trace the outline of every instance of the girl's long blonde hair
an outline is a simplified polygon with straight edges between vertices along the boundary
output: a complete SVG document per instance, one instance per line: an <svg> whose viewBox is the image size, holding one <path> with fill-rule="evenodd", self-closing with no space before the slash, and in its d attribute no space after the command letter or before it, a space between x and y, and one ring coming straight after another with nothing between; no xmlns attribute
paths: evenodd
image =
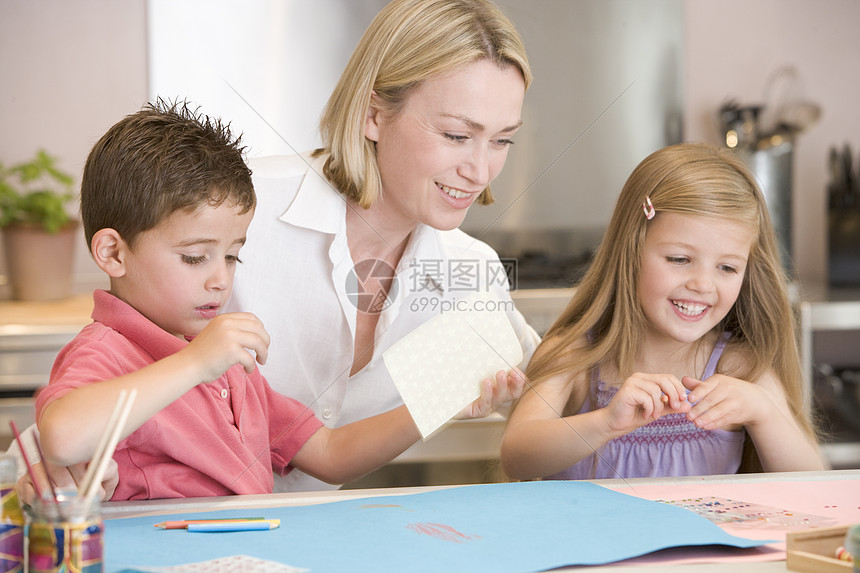
<svg viewBox="0 0 860 573"><path fill-rule="evenodd" d="M742 287L735 305L715 330L731 332L730 347L739 350L744 358L742 370L730 374L740 379L755 380L771 367L784 387L787 401L796 420L811 437L815 433L803 407L801 372L795 319L786 289L787 277L781 265L776 237L763 196L750 172L731 150L703 144L680 144L657 150L636 167L623 187L607 230L590 266L569 304L544 337L527 369L527 375L538 391L541 381L564 373L572 377L592 370L600 364L613 364L624 378L632 373L632 361L643 338L646 322L637 294L641 254L648 222L642 205L649 197L659 218L661 211L731 220L748 226L754 237ZM582 340L590 341L584 348Z"/></svg>
<svg viewBox="0 0 860 573"><path fill-rule="evenodd" d="M376 93L388 110L398 111L415 87L425 80L451 72L465 65L487 59L502 68L513 65L521 72L527 89L533 78L522 40L510 20L489 0L393 0L376 16L362 37L326 105L320 121L320 130L324 147L315 151L315 156L326 155L323 172L339 191L365 208L369 207L381 193L381 184L374 143L365 137L365 123L372 92ZM488 186L477 199L478 204L490 204L493 200Z"/></svg>

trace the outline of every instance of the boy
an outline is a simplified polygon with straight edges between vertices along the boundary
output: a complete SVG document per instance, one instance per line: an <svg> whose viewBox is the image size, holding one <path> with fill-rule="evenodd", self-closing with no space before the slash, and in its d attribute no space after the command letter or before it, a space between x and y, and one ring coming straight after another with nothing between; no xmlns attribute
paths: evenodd
<svg viewBox="0 0 860 573"><path fill-rule="evenodd" d="M270 389L254 363L266 364L269 337L260 321L250 313L217 314L231 294L233 275L256 202L249 170L243 161L239 138L233 139L228 127L179 105L159 102L119 121L95 145L85 165L81 191L81 215L94 262L110 277L110 291L95 291L93 322L59 353L48 385L36 398L37 422L46 461L66 467L90 461L121 389L137 389L137 397L115 454L120 478L112 500L207 496L272 492L272 470L285 475L293 466L332 484L353 480L391 460L420 437L405 406L335 429L325 428L309 408ZM466 417L486 415L502 402L519 395L523 381L517 374L501 375L482 387L482 396L463 411Z"/></svg>

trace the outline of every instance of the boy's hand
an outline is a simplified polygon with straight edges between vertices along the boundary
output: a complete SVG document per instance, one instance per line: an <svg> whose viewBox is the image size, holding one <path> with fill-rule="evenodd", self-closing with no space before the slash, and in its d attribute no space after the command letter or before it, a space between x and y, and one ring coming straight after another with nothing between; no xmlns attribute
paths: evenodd
<svg viewBox="0 0 860 573"><path fill-rule="evenodd" d="M242 364L247 373L253 372L256 367L255 361L265 365L270 339L261 321L252 313L226 313L215 317L190 343L183 353L195 355L196 362L206 368L201 377L203 382L210 382L220 377L224 372L237 363Z"/></svg>
<svg viewBox="0 0 860 573"><path fill-rule="evenodd" d="M33 472L39 481L39 486L42 492L47 495L51 492L51 487L45 476L45 471L47 470L57 490L78 490L85 476L87 469L87 462L81 463L66 467L58 466L40 461L33 465ZM103 480L96 494L97 499L108 500L112 497L118 483L118 467L115 461L111 459L105 472ZM37 497L29 473L25 473L18 481L16 485L16 490L20 500L24 503L31 505Z"/></svg>
<svg viewBox="0 0 860 573"><path fill-rule="evenodd" d="M626 380L605 409L609 430L614 433L626 434L667 414L688 412L690 408L685 388L675 376L663 374L651 374L635 373Z"/></svg>
<svg viewBox="0 0 860 573"><path fill-rule="evenodd" d="M469 419L485 417L496 410L504 403L515 400L520 397L524 389L526 377L516 366L507 373L501 370L496 373L495 379L484 379L481 384L481 396L462 410L454 419Z"/></svg>

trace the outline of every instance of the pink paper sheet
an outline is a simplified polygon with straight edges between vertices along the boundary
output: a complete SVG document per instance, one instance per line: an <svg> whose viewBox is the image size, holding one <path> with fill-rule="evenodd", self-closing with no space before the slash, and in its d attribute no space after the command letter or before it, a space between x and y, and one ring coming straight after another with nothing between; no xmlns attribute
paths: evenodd
<svg viewBox="0 0 860 573"><path fill-rule="evenodd" d="M785 560L785 541L787 533L822 526L848 525L860 523L860 479L846 479L807 481L742 482L708 483L702 477L702 482L671 485L613 486L609 489L646 499L683 502L687 500L693 503L704 498L721 498L749 503L751 517L763 506L784 510L783 514L762 523L752 519L735 523L718 523L727 533L751 539L779 539L779 542L748 550L728 556L723 552L705 547L672 549L625 561L619 564L652 564L656 565L713 562Z"/></svg>

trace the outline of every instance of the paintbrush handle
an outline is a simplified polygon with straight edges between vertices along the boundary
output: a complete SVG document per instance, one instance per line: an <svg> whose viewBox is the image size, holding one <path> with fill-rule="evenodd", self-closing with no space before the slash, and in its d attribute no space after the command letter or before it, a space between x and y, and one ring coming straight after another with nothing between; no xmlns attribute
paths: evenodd
<svg viewBox="0 0 860 573"><path fill-rule="evenodd" d="M98 462L98 466L93 474L92 479L87 485L85 492L84 500L87 505L91 503L103 478L109 462L111 460L117 444L130 412L131 407L136 397L137 391L133 388L122 403L121 411L115 425L110 429L108 442L100 459L94 460L90 463Z"/></svg>
<svg viewBox="0 0 860 573"><path fill-rule="evenodd" d="M120 393L101 435L86 472L78 491L79 497L83 497L89 489L98 465L98 461L102 458L109 439L111 434L111 430L116 423L121 413L123 404L128 394L127 390L123 389Z"/></svg>

